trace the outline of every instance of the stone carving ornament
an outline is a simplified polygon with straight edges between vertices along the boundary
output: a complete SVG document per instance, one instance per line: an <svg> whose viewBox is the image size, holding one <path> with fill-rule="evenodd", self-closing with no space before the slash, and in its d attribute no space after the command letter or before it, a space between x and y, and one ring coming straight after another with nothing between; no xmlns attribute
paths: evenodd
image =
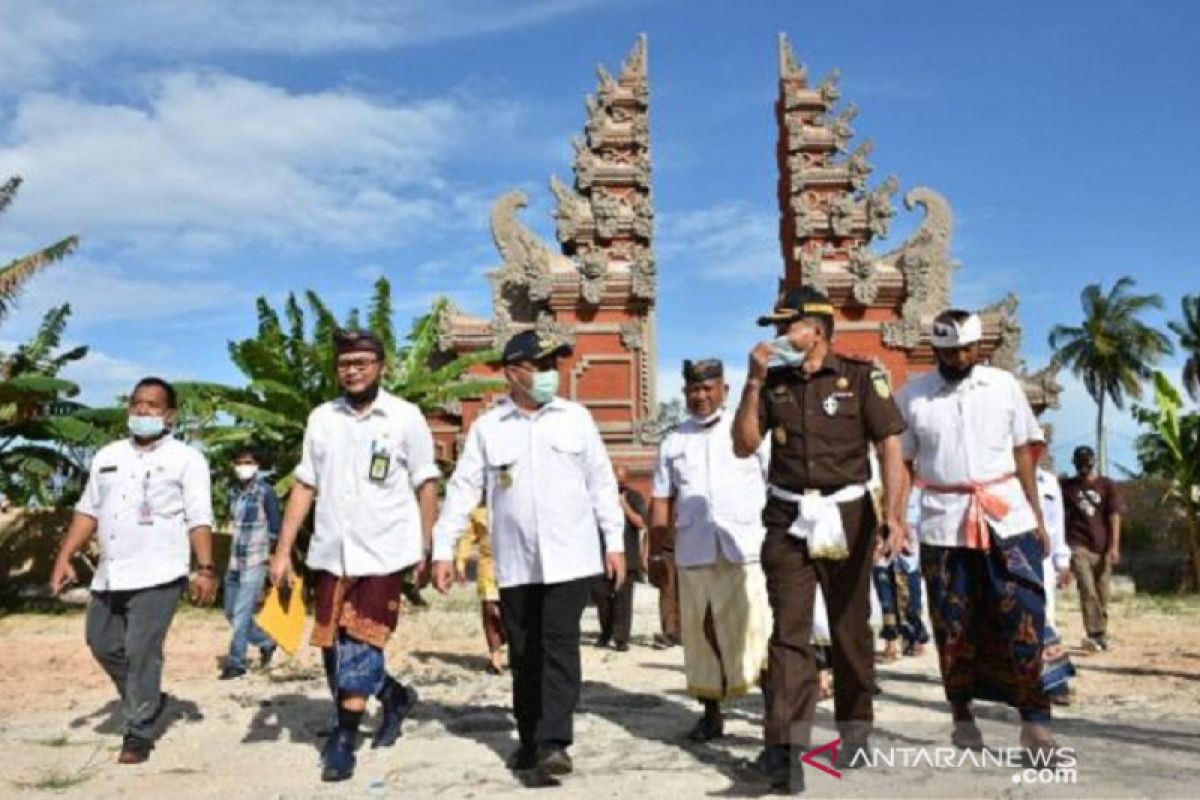
<svg viewBox="0 0 1200 800"><path fill-rule="evenodd" d="M875 266L875 259L865 247L856 247L850 251L849 258L848 271L852 279L852 294L856 301L863 305L870 305L874 303L878 295L877 270Z"/></svg>
<svg viewBox="0 0 1200 800"><path fill-rule="evenodd" d="M894 267L904 276L906 298L901 309L901 320L883 325L883 339L887 346L899 349L912 349L919 346L923 322L949 306L951 277L956 265L949 252L953 215L950 205L941 194L927 187L917 187L905 194L904 203L908 211L919 205L926 215L918 228L904 244L882 257L881 262Z"/></svg>

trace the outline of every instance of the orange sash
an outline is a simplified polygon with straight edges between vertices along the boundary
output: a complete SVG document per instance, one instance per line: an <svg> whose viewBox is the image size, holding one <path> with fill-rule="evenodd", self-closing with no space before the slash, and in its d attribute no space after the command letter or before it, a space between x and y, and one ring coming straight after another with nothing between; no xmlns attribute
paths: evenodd
<svg viewBox="0 0 1200 800"><path fill-rule="evenodd" d="M1009 503L999 496L989 491L988 487L996 485L1015 477L1015 473L1010 473L985 481L943 485L931 484L919 478L915 485L919 488L936 493L949 494L969 494L971 498L964 524L967 548L989 550L991 545L987 517L1002 519L1011 511Z"/></svg>

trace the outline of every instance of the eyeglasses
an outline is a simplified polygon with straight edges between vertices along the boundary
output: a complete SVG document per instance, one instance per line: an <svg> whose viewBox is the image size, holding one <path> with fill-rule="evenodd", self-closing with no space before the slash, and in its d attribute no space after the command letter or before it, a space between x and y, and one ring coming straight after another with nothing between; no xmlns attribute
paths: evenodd
<svg viewBox="0 0 1200 800"><path fill-rule="evenodd" d="M336 365L337 371L341 372L362 371L370 368L380 361L375 358L362 358L356 359L337 360Z"/></svg>

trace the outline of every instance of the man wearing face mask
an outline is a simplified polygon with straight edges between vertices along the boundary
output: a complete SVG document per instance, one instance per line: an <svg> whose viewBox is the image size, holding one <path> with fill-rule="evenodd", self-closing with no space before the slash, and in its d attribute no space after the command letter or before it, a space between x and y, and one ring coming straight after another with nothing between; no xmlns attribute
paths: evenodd
<svg viewBox="0 0 1200 800"><path fill-rule="evenodd" d="M811 642L815 589L819 583L826 603L830 628L836 721L843 741L836 762L840 768L861 766L873 718L874 648L870 619L871 568L878 535L885 535L885 554L901 552L904 542L903 468L899 436L905 426L891 395L886 373L867 362L833 354L834 309L827 297L809 286L785 290L772 313L758 319L759 325L775 325L777 339L757 345L750 354L747 381L733 426L734 452L740 457L753 456L767 435L772 440L764 523L767 530L760 555L775 623L768 649L765 746L756 764L777 790L801 791L804 783L799 758L809 747L819 690L818 669ZM871 476L869 448L875 445L883 471L885 526L879 524L867 484Z"/></svg>
<svg viewBox="0 0 1200 800"><path fill-rule="evenodd" d="M581 690L580 623L592 581L605 572L617 592L625 580L624 519L612 466L594 420L584 406L557 396L560 359L571 354L568 344L542 340L534 330L513 335L503 350L502 365L510 393L474 422L469 429L436 526L433 573L435 588L444 593L453 581L453 544L483 494L492 524L493 550L503 618L509 642L514 706L520 744L508 761L509 768L541 783L552 783L574 768L567 751L573 740L572 716Z"/></svg>
<svg viewBox="0 0 1200 800"><path fill-rule="evenodd" d="M281 512L274 488L260 476L258 458L252 448L245 447L238 449L233 461L236 483L230 493L230 522L233 529L229 565L225 576L223 597L226 616L233 629L229 652L218 679L229 680L246 675L246 652L248 644L258 647L261 655L260 665L264 668L270 664L276 648L274 643L253 619L265 583L272 545L278 538L281 521Z"/></svg>
<svg viewBox="0 0 1200 800"><path fill-rule="evenodd" d="M1041 686L1045 625L1044 557L1052 551L1041 508L1031 445L1041 432L1017 379L1008 372L981 364L982 321L978 315L951 309L934 318L931 338L938 369L910 380L898 400L909 427L903 438L904 458L922 494L918 530L921 546L921 567L928 586L929 608L945 691L955 723L952 741L958 748L977 749L985 746L970 704L977 699L1005 702L1017 708L1022 721L1021 746L1053 761L1056 751L1049 730L1051 705Z"/></svg>
<svg viewBox="0 0 1200 800"><path fill-rule="evenodd" d="M731 434L733 415L725 406L727 391L722 362L714 358L683 363L684 394L690 417L668 434L660 445L653 487L651 526L661 531L674 523L687 691L703 703L704 713L687 736L693 741L706 742L725 735L721 703L742 696L759 683L766 661L767 640L771 631L771 613L759 557L764 535L761 514L766 498L765 475L770 452L768 439L747 459L735 456Z"/></svg>
<svg viewBox="0 0 1200 800"><path fill-rule="evenodd" d="M397 626L404 570L414 564L423 565L431 549L432 524L436 509L436 479L439 475L430 428L418 407L380 388L387 352L379 338L368 331L341 330L334 333L335 365L343 396L319 406L308 417L302 453L269 574L275 586L291 584L291 552L301 527L315 501L315 526L305 562L313 575L316 604L311 643L321 649L327 677L336 704L337 724L324 749L322 780L341 781L353 776L359 725L370 695L379 699L383 713L372 747L390 747L401 734L402 723L417 701L416 692L386 673L383 649Z"/></svg>
<svg viewBox="0 0 1200 800"><path fill-rule="evenodd" d="M102 553L92 581L85 633L91 652L114 683L122 701L124 737L118 761L125 765L145 762L154 746L156 725L167 701L161 689L164 639L188 580L189 544L197 562L190 595L198 605L208 605L216 598L217 582L212 556L212 520L210 474L204 455L169 435L178 409L174 387L159 378L146 377L135 386L128 405L130 437L101 448L93 458L86 485L57 558L51 578L51 592L56 595L77 579L71 560L95 533Z"/></svg>

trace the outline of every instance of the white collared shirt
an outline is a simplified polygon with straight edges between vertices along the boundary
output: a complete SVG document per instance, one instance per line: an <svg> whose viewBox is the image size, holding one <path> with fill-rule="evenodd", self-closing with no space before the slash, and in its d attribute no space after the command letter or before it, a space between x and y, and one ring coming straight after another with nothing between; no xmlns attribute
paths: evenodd
<svg viewBox="0 0 1200 800"><path fill-rule="evenodd" d="M386 575L397 572L423 559L421 517L415 489L439 476L430 428L420 410L413 404L381 389L369 410L360 416L343 397L320 405L308 417L301 460L295 471L296 479L316 489L315 527L306 559L307 566L342 576ZM377 470L387 466L383 475L371 476L373 461Z"/></svg>
<svg viewBox="0 0 1200 800"><path fill-rule="evenodd" d="M1039 467L1036 473L1043 516L1051 542L1051 554L1048 558L1054 570L1062 570L1069 567L1071 554L1065 538L1065 517L1062 491L1057 476L1048 470ZM1048 574L1045 581L1050 582L1053 577Z"/></svg>
<svg viewBox="0 0 1200 800"><path fill-rule="evenodd" d="M897 399L908 428L902 435L904 459L915 463L917 477L933 485L955 485L989 481L1016 472L1013 448L1028 443L1040 429L1017 380L1005 370L977 364L969 377L958 383L949 383L935 370L910 380ZM927 490L922 492L918 533L921 543L940 546L965 546L963 526L971 496ZM1010 511L1003 519L987 519L996 535L1005 538L1035 530L1037 520L1016 476L986 488L1009 504Z"/></svg>
<svg viewBox="0 0 1200 800"><path fill-rule="evenodd" d="M147 447L137 447L129 437L102 447L93 457L86 486L75 511L96 519L101 558L91 584L92 591L123 591L162 585L187 575L189 570L190 530L213 524L209 467L203 453L167 435ZM143 506L148 507L149 516L143 516Z"/></svg>
<svg viewBox="0 0 1200 800"><path fill-rule="evenodd" d="M770 439L766 436L755 456L739 459L734 453L731 427L734 415L726 410L711 427L706 428L693 418L687 419L665 437L660 446L652 491L655 499L675 498L676 562L681 568L715 564L719 555L734 564L758 563L765 532L761 517L766 500L766 474L770 457Z"/></svg>
<svg viewBox="0 0 1200 800"><path fill-rule="evenodd" d="M624 518L609 457L591 414L580 404L557 397L529 415L505 397L472 424L447 490L446 497L435 531L434 560L452 560L454 543L484 493L489 510L498 585L504 588L529 584L552 584L599 574L604 570L600 536L609 552L624 552Z"/></svg>

